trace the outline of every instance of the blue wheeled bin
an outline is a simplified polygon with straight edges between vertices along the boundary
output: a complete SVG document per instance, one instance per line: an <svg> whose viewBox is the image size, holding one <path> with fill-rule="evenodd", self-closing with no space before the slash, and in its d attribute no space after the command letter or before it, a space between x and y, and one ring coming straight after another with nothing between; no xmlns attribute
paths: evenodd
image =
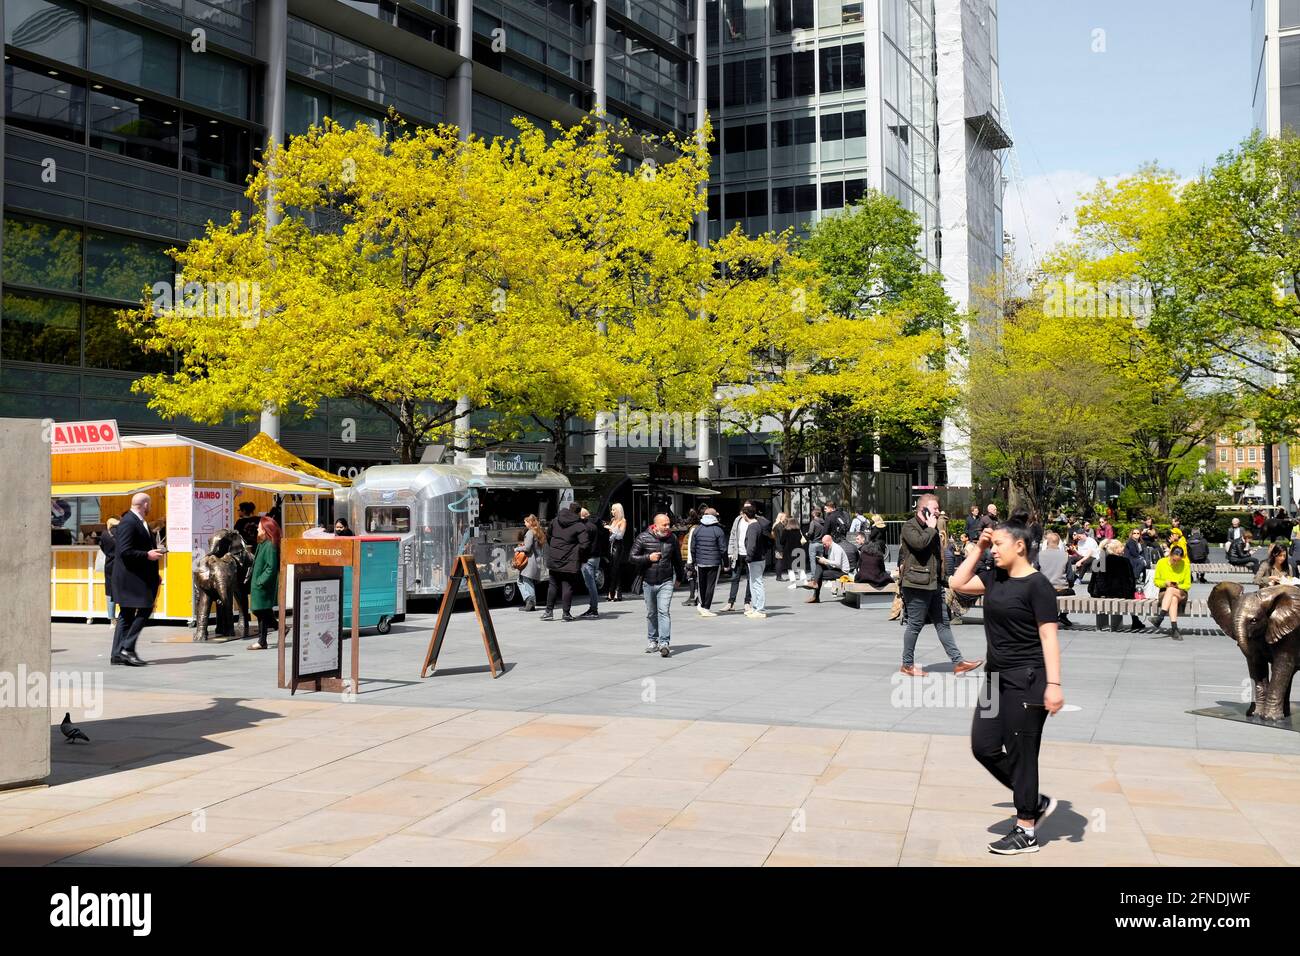
<svg viewBox="0 0 1300 956"><path fill-rule="evenodd" d="M388 633L392 622L404 620L405 614L405 590L400 559L400 538L396 536L363 535L356 538L361 550L361 572L359 628L375 627L381 634ZM352 568L345 566L343 582L343 620L346 633L351 624Z"/></svg>

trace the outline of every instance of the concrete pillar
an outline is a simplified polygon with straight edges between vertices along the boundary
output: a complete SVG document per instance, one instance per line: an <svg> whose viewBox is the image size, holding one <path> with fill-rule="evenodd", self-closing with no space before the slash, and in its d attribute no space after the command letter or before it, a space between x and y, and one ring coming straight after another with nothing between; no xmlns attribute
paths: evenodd
<svg viewBox="0 0 1300 956"><path fill-rule="evenodd" d="M0 549L0 579L5 607L0 617L0 679L12 681L16 699L0 708L0 789L36 783L50 775L51 706L61 702L31 693L30 675L43 674L48 690L51 661L50 593L48 573L51 557L48 511L51 474L51 455L46 423L35 419L0 419L0 446L6 452L0 460L0 475L6 487L8 523L5 548ZM81 683L84 688L92 674L85 674Z"/></svg>
<svg viewBox="0 0 1300 956"><path fill-rule="evenodd" d="M712 477L709 465L711 454L711 415L707 409L697 414L695 423L696 457L700 476L706 478Z"/></svg>
<svg viewBox="0 0 1300 956"><path fill-rule="evenodd" d="M461 139L467 138L472 131L473 53L473 0L456 0L457 43L456 52L462 59L454 74L452 84L451 119L458 126Z"/></svg>
<svg viewBox="0 0 1300 956"><path fill-rule="evenodd" d="M282 146L285 138L285 112L287 57L287 23L288 17L287 0L268 0L262 11L262 18L259 22L259 40L267 65L264 92L263 112L268 134L267 151L273 146ZM260 430L274 440L280 440L280 417L278 408L269 404L261 411ZM268 189L266 228L268 233L279 223L279 216L270 200L274 192L273 178Z"/></svg>
<svg viewBox="0 0 1300 956"><path fill-rule="evenodd" d="M607 108L607 0L592 0L593 51L592 70L593 106L597 109L603 111Z"/></svg>

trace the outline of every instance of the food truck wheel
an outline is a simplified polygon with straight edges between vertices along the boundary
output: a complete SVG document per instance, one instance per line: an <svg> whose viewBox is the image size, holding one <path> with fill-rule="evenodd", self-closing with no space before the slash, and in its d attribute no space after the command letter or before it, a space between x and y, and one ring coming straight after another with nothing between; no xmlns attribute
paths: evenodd
<svg viewBox="0 0 1300 956"><path fill-rule="evenodd" d="M517 585L513 583L505 585L502 589L504 604L513 604L518 592Z"/></svg>
<svg viewBox="0 0 1300 956"><path fill-rule="evenodd" d="M388 616L382 616L378 621L376 626L378 633L383 634L389 633L391 629L391 618Z"/></svg>

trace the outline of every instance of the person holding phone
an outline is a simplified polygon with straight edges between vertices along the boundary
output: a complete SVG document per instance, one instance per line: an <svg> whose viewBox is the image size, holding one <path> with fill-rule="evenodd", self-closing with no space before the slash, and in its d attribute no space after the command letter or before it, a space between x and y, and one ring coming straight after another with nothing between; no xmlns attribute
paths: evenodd
<svg viewBox="0 0 1300 956"><path fill-rule="evenodd" d="M918 500L914 517L903 524L899 557L899 581L905 619L904 642L901 673L914 677L924 677L926 672L914 662L915 646L921 630L927 622L933 623L939 638L954 667L954 673L961 674L979 667L983 661L967 661L963 657L944 618L942 595L942 541L938 529L939 502L936 496L927 493Z"/></svg>
<svg viewBox="0 0 1300 956"><path fill-rule="evenodd" d="M1058 635L1058 609L1055 591L1048 579L1031 565L1028 555L1031 533L1024 524L1009 522L981 533L977 547L952 577L951 587L964 594L983 597L984 623L988 643L986 679L972 722L971 745L975 758L1014 795L1016 821L1010 833L988 845L993 854L1008 855L1037 852L1036 826L1056 808L1056 800L1039 792L1038 757L1046 716L1059 712L1064 703ZM980 555L991 549L995 568L976 573Z"/></svg>
<svg viewBox="0 0 1300 956"><path fill-rule="evenodd" d="M115 558L111 576L113 594L119 610L110 660L112 665L142 666L146 663L134 652L137 640L154 607L161 579L159 564L166 552L157 545L147 523L152 501L148 494L138 493L132 498L131 507L114 531Z"/></svg>

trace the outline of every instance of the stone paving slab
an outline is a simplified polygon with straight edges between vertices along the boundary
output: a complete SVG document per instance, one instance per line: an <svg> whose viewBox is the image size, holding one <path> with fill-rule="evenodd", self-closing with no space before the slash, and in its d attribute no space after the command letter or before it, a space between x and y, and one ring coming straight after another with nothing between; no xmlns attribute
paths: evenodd
<svg viewBox="0 0 1300 956"><path fill-rule="evenodd" d="M768 580L771 617L753 621L736 612L706 619L674 599L672 658L644 654L644 605L637 599L602 604L600 619L549 623L509 606L491 609L508 669L495 681L489 676L474 616L463 609L453 616L437 672L425 680L417 677L434 618L431 613L413 614L388 635L362 635L362 702L409 707L611 715L955 735L966 735L980 674L954 679L932 627L921 632L917 659L936 675L921 682L897 674L903 629L880 609L855 610L833 602L803 604L805 593ZM1053 718L1050 731L1055 740L1300 754L1300 734L1186 713L1240 701L1246 690L1244 661L1235 644L1213 628L1202 628L1177 644L1166 633L1102 632L1084 625L1062 633L1065 692L1070 710ZM53 665L58 670L102 675L108 691L211 693L277 701L275 652L249 653L240 641L223 644L168 644L187 630L172 625L147 627L139 647L150 668L107 667L110 638L108 625L55 622ZM173 716L142 727L141 735L185 738L204 728L202 715ZM983 657L985 637L981 624L953 628L959 645L968 657ZM300 692L295 699L335 702L339 697ZM1196 584L1193 592L1200 598L1209 586Z"/></svg>
<svg viewBox="0 0 1300 956"><path fill-rule="evenodd" d="M1010 827L1010 797L973 761L965 737L749 722L343 703L309 695L295 699L113 690L97 718L72 710L93 738L89 745L66 744L52 725L54 773L50 787L0 794L0 865L494 865L775 866L806 865L1300 865L1300 755L1090 743L1062 739L1050 726L1042 757L1042 787L1060 799L1060 810L1040 826L1041 853L1009 859L989 855L985 844ZM193 735L157 733L164 726L193 729Z"/></svg>

